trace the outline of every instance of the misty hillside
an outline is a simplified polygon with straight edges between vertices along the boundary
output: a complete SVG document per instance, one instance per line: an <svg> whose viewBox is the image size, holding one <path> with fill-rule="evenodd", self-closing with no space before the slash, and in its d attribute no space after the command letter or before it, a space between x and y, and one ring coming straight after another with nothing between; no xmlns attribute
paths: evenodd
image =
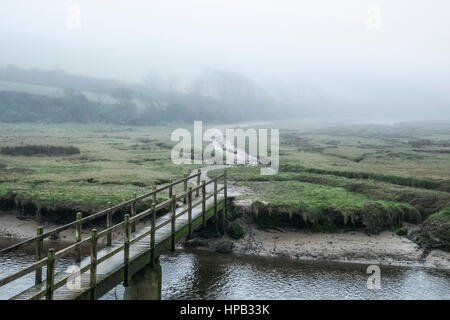
<svg viewBox="0 0 450 320"><path fill-rule="evenodd" d="M62 71L25 70L12 66L0 67L0 122L32 122L37 121L60 122L102 122L118 124L144 125L177 121L187 121L200 120L220 122L270 119L277 116L275 103L266 91L239 74L223 72L208 72L200 75L193 80L187 93L176 91L171 88L163 89L150 82L146 85L126 83L122 81L96 78L72 74Z"/></svg>
<svg viewBox="0 0 450 320"><path fill-rule="evenodd" d="M381 94L381 89L375 86L368 91L364 84L354 85L350 91L354 96L330 91L306 81L298 82L278 81L276 85L267 83L265 88L239 73L222 71L204 71L188 82L184 88L178 87L154 74L148 74L142 83L135 83L73 74L60 70L46 71L35 69L24 69L9 65L0 69L0 122L14 123L19 122L96 122L131 125L145 125L198 120L220 123L298 118L340 118L351 117L355 118L414 119L418 117L435 118L449 117L450 96L426 91L399 83L392 87L389 95Z"/></svg>

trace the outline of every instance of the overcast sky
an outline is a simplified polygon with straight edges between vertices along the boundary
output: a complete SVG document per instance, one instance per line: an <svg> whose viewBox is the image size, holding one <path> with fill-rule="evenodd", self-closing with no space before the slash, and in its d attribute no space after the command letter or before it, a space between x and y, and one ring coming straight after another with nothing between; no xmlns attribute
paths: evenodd
<svg viewBox="0 0 450 320"><path fill-rule="evenodd" d="M36 67L46 69L58 68L77 73L140 82L148 72L156 72L167 76L176 75L180 78L189 78L207 68L239 72L262 84L289 88L300 83L309 83L352 100L376 90L395 90L399 86L405 91L418 89L442 95L450 93L450 0L313 0L309 1L291 0L132 0L122 1L100 0L0 0L0 65L12 64L23 67ZM81 10L79 29L73 12L67 9L74 5Z"/></svg>

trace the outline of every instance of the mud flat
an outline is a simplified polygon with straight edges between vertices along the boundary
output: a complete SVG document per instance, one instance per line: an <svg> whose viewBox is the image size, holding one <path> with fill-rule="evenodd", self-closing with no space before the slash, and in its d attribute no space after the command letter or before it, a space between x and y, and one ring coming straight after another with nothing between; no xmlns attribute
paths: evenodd
<svg viewBox="0 0 450 320"><path fill-rule="evenodd" d="M206 239L202 242L208 245L198 247L198 249L209 250L215 250L216 246L225 241L232 242L232 253L257 256L278 257L306 260L331 261L371 264L409 266L420 266L450 270L450 253L440 250L434 250L427 252L417 244L405 237L401 237L389 231L384 231L377 235L370 235L357 231L338 233L313 233L292 228L260 229L248 220L241 218L237 220L243 227L245 234L243 238L236 240L227 236ZM32 219L22 219L14 212L0 212L0 236L18 239L29 238L35 236L37 225L43 225L46 231L58 227L58 225L49 223L39 223ZM65 230L59 235L58 239L64 241L72 241L74 235L72 230ZM84 231L86 237L89 233L88 229Z"/></svg>
<svg viewBox="0 0 450 320"><path fill-rule="evenodd" d="M238 240L225 236L214 239L207 239L208 245L199 247L200 249L213 250L224 242L231 242L230 246L233 253L272 257L281 257L304 260L333 261L355 263L406 266L417 266L450 270L450 252L434 249L428 250L404 236L400 236L390 231L384 231L377 234L368 234L362 231L351 231L332 233L314 233L306 229L300 229L293 227L261 228L255 223L254 218L249 212L250 199L233 201L234 204L239 203L243 208L241 216L235 220L243 228L244 236ZM405 223L404 226L411 230L418 230L419 226Z"/></svg>
<svg viewBox="0 0 450 320"><path fill-rule="evenodd" d="M38 226L42 226L45 232L55 229L63 225L45 221L38 222L34 217L20 215L19 211L0 211L0 238L10 238L20 240L31 238L36 236L37 228ZM73 227L59 233L54 240L58 240L72 242L75 237L75 231ZM90 236L90 228L87 227L82 229L83 238ZM113 230L113 236L122 236L122 230ZM146 222L138 222L137 228L144 226ZM103 229L104 225L98 227ZM95 226L91 227L95 229Z"/></svg>
<svg viewBox="0 0 450 320"><path fill-rule="evenodd" d="M418 245L405 237L401 237L389 231L384 231L377 235L368 235L362 232L329 233L315 233L287 228L279 228L275 230L259 230L254 226L244 225L245 236L238 240L227 238L208 239L208 245L199 247L199 249L212 250L221 243L228 241L233 243L233 253L272 257L279 257L304 260L333 261L356 263L405 266L418 266L450 270L450 253L439 250L433 250L428 253Z"/></svg>

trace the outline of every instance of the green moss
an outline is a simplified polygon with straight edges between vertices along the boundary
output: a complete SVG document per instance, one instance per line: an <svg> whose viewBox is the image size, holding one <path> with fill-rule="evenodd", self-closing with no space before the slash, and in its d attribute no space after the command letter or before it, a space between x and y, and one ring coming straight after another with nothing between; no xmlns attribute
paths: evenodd
<svg viewBox="0 0 450 320"><path fill-rule="evenodd" d="M450 207L448 207L436 213L431 215L427 218L426 222L430 222L434 220L442 220L448 222L450 222Z"/></svg>
<svg viewBox="0 0 450 320"><path fill-rule="evenodd" d="M228 227L227 232L229 236L235 239L239 239L243 237L244 235L244 230L242 226L239 223L235 222L231 222Z"/></svg>
<svg viewBox="0 0 450 320"><path fill-rule="evenodd" d="M392 230L394 232L398 235L401 236L405 236L407 235L407 231L408 231L406 227L393 227Z"/></svg>

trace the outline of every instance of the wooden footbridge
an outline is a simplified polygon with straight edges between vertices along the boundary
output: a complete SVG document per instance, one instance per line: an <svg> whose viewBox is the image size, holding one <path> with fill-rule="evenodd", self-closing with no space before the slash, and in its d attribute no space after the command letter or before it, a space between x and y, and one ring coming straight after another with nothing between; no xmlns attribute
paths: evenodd
<svg viewBox="0 0 450 320"><path fill-rule="evenodd" d="M163 186L119 204L85 217L78 213L75 221L45 233L42 227L38 227L37 236L0 250L0 254L5 254L26 246L35 246L36 262L1 279L0 288L31 273L35 274L34 285L20 293L9 298L14 300L59 299L98 299L122 282L126 288L134 275L144 268L155 268L159 266L159 255L168 249L175 250L176 242L185 237L191 237L195 229L205 227L208 220L214 217L217 232L223 233L225 229L227 210L227 181L226 172L212 180L200 182L201 171ZM44 255L43 244L45 239L70 229L75 229L74 242L57 251L51 248ZM71 254L75 256L76 274L64 272L55 273L55 263L60 259ZM93 219L97 222L105 219L105 228L100 231L93 229L88 237L82 238L82 226ZM168 194L168 200L157 203L157 193ZM83 258L83 247L90 247L90 255ZM119 222L114 224L119 212L127 212ZM182 183L183 188L181 193L175 195L175 187ZM137 207L141 207L145 202L144 211L137 212ZM223 185L218 186L219 178L223 178ZM136 228L138 221L144 227ZM161 285L160 275L156 285ZM47 275L43 279L43 269ZM161 291L159 287L159 299Z"/></svg>

